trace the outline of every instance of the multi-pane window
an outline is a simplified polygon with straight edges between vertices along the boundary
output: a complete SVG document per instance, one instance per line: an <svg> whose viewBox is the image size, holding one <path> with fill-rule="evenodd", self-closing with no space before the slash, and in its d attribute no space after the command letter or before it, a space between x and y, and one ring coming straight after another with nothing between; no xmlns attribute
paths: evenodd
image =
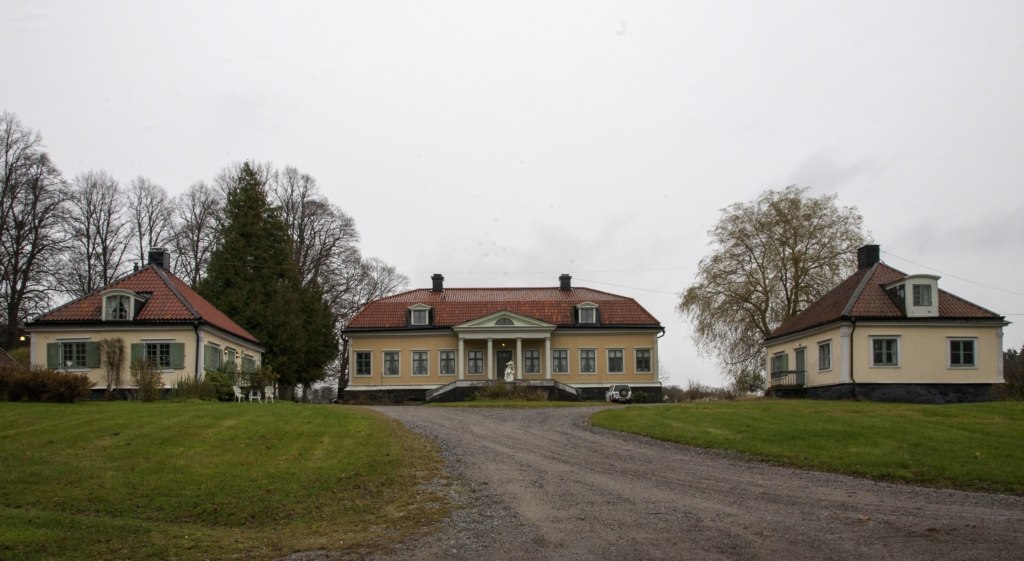
<svg viewBox="0 0 1024 561"><path fill-rule="evenodd" d="M596 351L593 349L580 349L580 373L592 373L596 372Z"/></svg>
<svg viewBox="0 0 1024 561"><path fill-rule="evenodd" d="M818 371L824 371L831 370L832 364L831 341L818 343Z"/></svg>
<svg viewBox="0 0 1024 561"><path fill-rule="evenodd" d="M468 367L468 374L480 375L484 373L483 366L484 351L468 351L467 355Z"/></svg>
<svg viewBox="0 0 1024 561"><path fill-rule="evenodd" d="M372 372L372 352L368 351L357 351L355 354L355 366L356 370L355 374L358 376L369 376Z"/></svg>
<svg viewBox="0 0 1024 561"><path fill-rule="evenodd" d="M118 295L116 294L105 297L106 309L106 320L126 320L131 319L131 297L126 295Z"/></svg>
<svg viewBox="0 0 1024 561"><path fill-rule="evenodd" d="M428 375L428 351L412 351L412 375Z"/></svg>
<svg viewBox="0 0 1024 561"><path fill-rule="evenodd" d="M85 342L65 342L61 344L61 357L60 366L66 368L87 368L87 354Z"/></svg>
<svg viewBox="0 0 1024 561"><path fill-rule="evenodd" d="M383 353L384 365L384 376L399 376L400 360L400 353L396 351L386 351Z"/></svg>
<svg viewBox="0 0 1024 561"><path fill-rule="evenodd" d="M783 372L788 370L788 354L784 353L779 353L772 356L771 371L774 375L774 373Z"/></svg>
<svg viewBox="0 0 1024 561"><path fill-rule="evenodd" d="M171 343L146 343L144 349L144 355L147 362L155 368L163 369L167 369L171 368Z"/></svg>
<svg viewBox="0 0 1024 561"><path fill-rule="evenodd" d="M976 366L975 359L975 339L952 339L949 341L950 349L950 367L972 367Z"/></svg>
<svg viewBox="0 0 1024 561"><path fill-rule="evenodd" d="M425 309L415 309L411 311L411 321L412 325L429 325L429 310Z"/></svg>
<svg viewBox="0 0 1024 561"><path fill-rule="evenodd" d="M608 349L608 369L609 373L621 373L624 371L623 358L623 349Z"/></svg>
<svg viewBox="0 0 1024 561"><path fill-rule="evenodd" d="M225 348L225 361L232 365L236 364L237 353L235 349L229 348Z"/></svg>
<svg viewBox="0 0 1024 561"><path fill-rule="evenodd" d="M204 346L204 366L206 370L213 371L217 370L221 367L223 358L221 349L218 345L208 344Z"/></svg>
<svg viewBox="0 0 1024 561"><path fill-rule="evenodd" d="M453 350L440 351L439 362L441 375L454 375L456 372L456 352Z"/></svg>
<svg viewBox="0 0 1024 561"><path fill-rule="evenodd" d="M886 338L880 337L872 339L872 366L899 366L898 338Z"/></svg>
<svg viewBox="0 0 1024 561"><path fill-rule="evenodd" d="M256 362L254 357L243 353L241 363L242 372L249 373L253 373L256 369Z"/></svg>
<svg viewBox="0 0 1024 561"><path fill-rule="evenodd" d="M524 350L524 373L540 373L541 368L540 363L540 350L534 349Z"/></svg>
<svg viewBox="0 0 1024 561"><path fill-rule="evenodd" d="M912 289L913 291L913 305L925 307L932 306L932 296L931 285L923 284L914 284Z"/></svg>
<svg viewBox="0 0 1024 561"><path fill-rule="evenodd" d="M552 367L553 373L558 374L568 373L568 349L554 349L552 352Z"/></svg>
<svg viewBox="0 0 1024 561"><path fill-rule="evenodd" d="M637 349L635 352L635 360L636 372L641 373L649 373L652 371L651 358L651 349Z"/></svg>
<svg viewBox="0 0 1024 561"><path fill-rule="evenodd" d="M592 324L596 323L596 308L578 308L578 323L583 324Z"/></svg>

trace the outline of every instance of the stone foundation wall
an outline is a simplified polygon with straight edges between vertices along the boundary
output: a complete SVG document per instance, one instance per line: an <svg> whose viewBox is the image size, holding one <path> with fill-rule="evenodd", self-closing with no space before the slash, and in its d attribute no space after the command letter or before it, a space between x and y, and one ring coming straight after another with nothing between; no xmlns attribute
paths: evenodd
<svg viewBox="0 0 1024 561"><path fill-rule="evenodd" d="M783 398L803 398L829 400L846 399L859 399L872 401L937 404L981 402L994 400L991 394L992 384L840 384L838 385L793 389L769 389L767 395Z"/></svg>

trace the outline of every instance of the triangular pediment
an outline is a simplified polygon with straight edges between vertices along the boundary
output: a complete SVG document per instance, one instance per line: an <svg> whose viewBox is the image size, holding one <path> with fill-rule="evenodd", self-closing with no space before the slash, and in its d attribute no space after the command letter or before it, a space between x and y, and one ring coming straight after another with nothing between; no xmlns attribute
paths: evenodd
<svg viewBox="0 0 1024 561"><path fill-rule="evenodd" d="M555 329L554 325L532 318L504 310L489 315L466 322L455 327L456 330L464 329Z"/></svg>

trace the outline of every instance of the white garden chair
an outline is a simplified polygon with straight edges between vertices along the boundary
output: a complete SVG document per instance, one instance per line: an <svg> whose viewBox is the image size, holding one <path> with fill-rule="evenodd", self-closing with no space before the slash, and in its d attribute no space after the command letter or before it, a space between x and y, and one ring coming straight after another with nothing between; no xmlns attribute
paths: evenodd
<svg viewBox="0 0 1024 561"><path fill-rule="evenodd" d="M244 398L244 396L239 386L235 385L237 386L232 386L233 391L236 402L242 402Z"/></svg>
<svg viewBox="0 0 1024 561"><path fill-rule="evenodd" d="M258 389L252 388L249 393L249 402L256 401L262 402L262 398Z"/></svg>
<svg viewBox="0 0 1024 561"><path fill-rule="evenodd" d="M274 402L273 387L271 386L266 386L264 389L264 398L266 403L270 403Z"/></svg>

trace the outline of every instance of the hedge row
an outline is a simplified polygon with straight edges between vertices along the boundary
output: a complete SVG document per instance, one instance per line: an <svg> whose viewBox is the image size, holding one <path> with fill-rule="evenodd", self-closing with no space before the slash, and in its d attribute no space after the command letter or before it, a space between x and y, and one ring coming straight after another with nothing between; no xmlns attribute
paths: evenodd
<svg viewBox="0 0 1024 561"><path fill-rule="evenodd" d="M0 368L0 401L24 401L69 403L88 397L92 384L87 376L83 374L75 374L38 368L30 370L15 368Z"/></svg>

